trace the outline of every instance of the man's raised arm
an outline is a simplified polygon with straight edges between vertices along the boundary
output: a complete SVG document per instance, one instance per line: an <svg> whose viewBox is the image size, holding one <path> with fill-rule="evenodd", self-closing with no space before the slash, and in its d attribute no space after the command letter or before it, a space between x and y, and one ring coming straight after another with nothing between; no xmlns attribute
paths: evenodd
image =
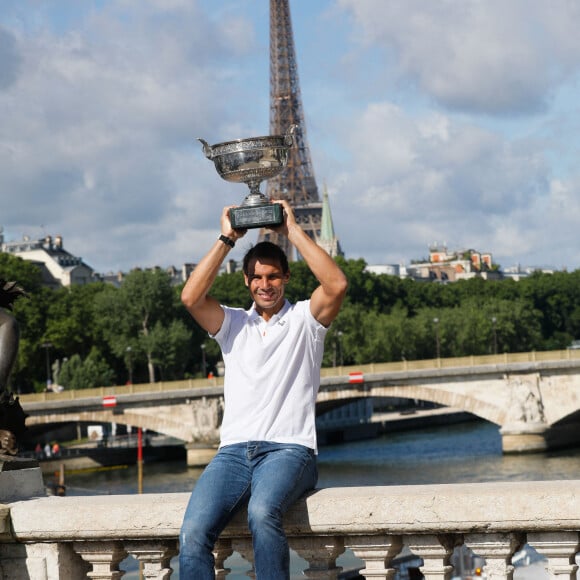
<svg viewBox="0 0 580 580"><path fill-rule="evenodd" d="M221 327L224 317L224 313L218 301L208 295L223 262L235 242L245 234L247 230L234 230L231 226L229 215L230 205L222 210L221 223L221 235L194 269L183 288L180 299L188 311L201 327L212 334L217 333Z"/></svg>
<svg viewBox="0 0 580 580"><path fill-rule="evenodd" d="M303 258L321 285L316 288L311 297L311 311L313 315L321 324L328 327L338 314L346 293L348 284L346 276L327 252L313 241L296 222L292 208L286 200L279 201L283 206L285 211L284 224L275 229L279 232L283 233L294 246Z"/></svg>

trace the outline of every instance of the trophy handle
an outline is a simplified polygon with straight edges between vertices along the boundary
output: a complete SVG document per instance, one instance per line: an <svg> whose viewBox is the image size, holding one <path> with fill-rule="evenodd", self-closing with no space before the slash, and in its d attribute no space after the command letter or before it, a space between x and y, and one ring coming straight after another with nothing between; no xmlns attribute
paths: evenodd
<svg viewBox="0 0 580 580"><path fill-rule="evenodd" d="M298 128L298 124L292 124L287 130L284 139L284 143L287 147L291 147L293 145L294 141L293 135L294 131Z"/></svg>
<svg viewBox="0 0 580 580"><path fill-rule="evenodd" d="M203 146L203 151L206 157L211 160L213 158L213 154L212 147L204 140L200 138L196 139L201 142Z"/></svg>

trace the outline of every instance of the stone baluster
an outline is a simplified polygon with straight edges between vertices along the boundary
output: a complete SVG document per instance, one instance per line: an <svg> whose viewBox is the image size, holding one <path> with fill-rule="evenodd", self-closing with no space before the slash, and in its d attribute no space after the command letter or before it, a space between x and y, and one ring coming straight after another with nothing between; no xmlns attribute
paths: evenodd
<svg viewBox="0 0 580 580"><path fill-rule="evenodd" d="M560 580L575 580L578 567L575 560L576 555L580 549L579 536L577 532L536 532L527 534L527 542L531 546L540 554L548 559L546 569L551 578L556 578Z"/></svg>
<svg viewBox="0 0 580 580"><path fill-rule="evenodd" d="M126 541L125 548L129 554L136 558L142 567L142 578L148 580L148 579L159 580L169 580L173 571L170 565L170 559L178 553L177 547L175 541Z"/></svg>
<svg viewBox="0 0 580 580"><path fill-rule="evenodd" d="M245 560L251 565L251 569L245 574L249 578L256 578L254 566L254 555L252 541L251 537L245 537L243 538L236 538L232 540L232 546L233 550L239 553L242 557Z"/></svg>
<svg viewBox="0 0 580 580"><path fill-rule="evenodd" d="M512 580L514 568L511 562L512 557L517 550L522 547L525 542L525 538L522 534L510 533L493 533L487 534L481 533L465 534L465 543L475 554L484 558L486 563L484 568L487 575L487 580Z"/></svg>
<svg viewBox="0 0 580 580"><path fill-rule="evenodd" d="M413 554L423 559L424 564L421 567L421 571L424 576L425 580L449 580L453 571L453 567L450 563L450 558L457 543L456 538L451 535L411 535L404 538L405 542Z"/></svg>
<svg viewBox="0 0 580 580"><path fill-rule="evenodd" d="M329 536L314 536L310 537L293 537L290 541L291 547L295 550L297 554L308 562L309 566L303 573L306 578L313 579L336 580L342 568L336 566L336 560L345 550L342 538Z"/></svg>
<svg viewBox="0 0 580 580"><path fill-rule="evenodd" d="M393 579L396 570L390 566L392 560L400 551L403 545L402 541L400 536L384 536L378 535L374 536L366 535L362 536L348 536L345 540L345 547L352 549L353 553L365 563L365 568L360 571L360 575L367 579L372 579L389 580Z"/></svg>
<svg viewBox="0 0 580 580"><path fill-rule="evenodd" d="M225 567L225 561L233 554L232 543L230 539L218 539L214 547L213 553L215 560L215 571L216 579L219 580L225 579L230 571L230 569Z"/></svg>
<svg viewBox="0 0 580 580"><path fill-rule="evenodd" d="M119 580L126 572L119 570L119 563L127 557L127 553L121 541L89 541L87 542L73 542L73 550L92 566L86 577L93 580Z"/></svg>

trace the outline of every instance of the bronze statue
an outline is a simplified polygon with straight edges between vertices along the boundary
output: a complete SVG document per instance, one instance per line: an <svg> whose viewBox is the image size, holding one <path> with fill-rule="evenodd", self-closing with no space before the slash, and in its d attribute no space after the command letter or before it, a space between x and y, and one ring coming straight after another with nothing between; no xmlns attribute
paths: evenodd
<svg viewBox="0 0 580 580"><path fill-rule="evenodd" d="M23 288L15 282L10 282L0 279L0 457L13 456L18 453L17 438L26 429L24 424L26 416L20 405L18 397L14 397L13 393L8 390L9 377L18 353L19 339L19 326L14 316L8 311L12 310L13 304L16 299L27 295Z"/></svg>
<svg viewBox="0 0 580 580"><path fill-rule="evenodd" d="M16 455L18 451L16 439L15 435L10 431L4 430L0 430L0 453L11 455Z"/></svg>

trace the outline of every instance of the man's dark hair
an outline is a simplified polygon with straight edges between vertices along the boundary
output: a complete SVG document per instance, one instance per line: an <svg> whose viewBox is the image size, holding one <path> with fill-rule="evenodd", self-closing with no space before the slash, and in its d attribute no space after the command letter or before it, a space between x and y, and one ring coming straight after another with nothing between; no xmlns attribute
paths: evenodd
<svg viewBox="0 0 580 580"><path fill-rule="evenodd" d="M259 259L263 259L278 262L284 274L288 274L289 270L288 260L284 251L277 245L268 241L264 241L256 244L245 254L243 261L243 271L246 276L249 276L249 266L252 261Z"/></svg>

